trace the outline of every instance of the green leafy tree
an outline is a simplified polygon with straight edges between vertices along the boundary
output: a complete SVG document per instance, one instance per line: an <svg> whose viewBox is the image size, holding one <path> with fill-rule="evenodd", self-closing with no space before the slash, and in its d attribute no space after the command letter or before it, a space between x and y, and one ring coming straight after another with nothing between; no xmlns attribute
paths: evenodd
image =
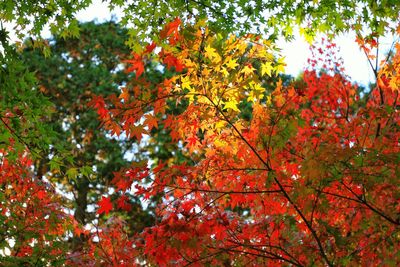
<svg viewBox="0 0 400 267"><path fill-rule="evenodd" d="M347 31L351 29L358 31L367 30L379 35L384 35L386 29L393 28L391 23L397 21L400 10L399 1L395 0L376 1L372 0L346 0L334 1L330 0L308 1L281 0L265 1L254 1L232 0L219 1L203 0L180 0L136 1L130 4L120 0L108 0L102 2L112 9L119 7L123 10L122 24L133 24L130 33L130 44L137 49L140 49L139 44L145 37L154 37L156 32L166 23L179 16L188 20L209 19L211 28L219 32L227 33L236 32L246 33L254 29L276 35L291 36L295 25L300 26L300 30L307 38L311 38L318 32L327 32L334 34ZM77 36L79 32L78 22L74 19L74 14L90 5L92 0L67 0L41 1L37 2L5 0L0 5L0 18L5 21L16 21L16 32L21 38L27 33L38 37L45 26L49 24L52 34L59 34L64 37L71 36ZM7 36L3 29L2 38ZM40 46L46 50L45 46Z"/></svg>
<svg viewBox="0 0 400 267"><path fill-rule="evenodd" d="M97 203L102 195L108 192L110 183L114 178L113 172L128 166L127 153L132 154L137 147L136 142L112 138L107 132L99 128L96 112L89 108L87 104L95 94L108 95L118 93L131 77L124 72L121 61L129 56L129 50L125 44L126 30L115 22L111 21L100 24L90 22L79 25L81 30L80 38L69 38L65 39L61 36L56 36L49 40L51 56L45 58L40 51L29 47L23 51L22 58L28 68L35 73L38 82L36 87L51 103L54 109L52 114L46 118L46 122L57 134L57 144L65 148L71 156L72 161L61 158L55 163L50 158L51 153L42 155L35 162L36 175L40 177L44 176L60 185L65 193L73 194L73 199L69 206L74 210L75 219L83 225L91 223L96 216L94 211L89 212L90 205ZM139 231L144 227L152 224L153 218L147 211L143 211L139 199L129 196L125 208L129 214L131 231ZM134 152L134 161L140 160L142 155ZM60 165L52 169L52 164Z"/></svg>

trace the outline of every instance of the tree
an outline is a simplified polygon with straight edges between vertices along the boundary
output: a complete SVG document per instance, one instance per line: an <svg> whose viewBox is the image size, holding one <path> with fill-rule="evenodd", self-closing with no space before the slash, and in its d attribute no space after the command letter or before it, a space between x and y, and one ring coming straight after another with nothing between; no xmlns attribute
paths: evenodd
<svg viewBox="0 0 400 267"><path fill-rule="evenodd" d="M132 39L132 46L136 50L140 49L137 42L147 37L153 37L164 24L171 22L177 15L187 22L192 22L198 19L208 19L210 28L220 33L227 35L234 32L245 34L251 32L266 33L272 38L283 36L290 38L296 30L296 26L300 28L300 32L310 41L319 33L328 33L335 35L352 30L383 35L389 28L394 31L393 24L397 23L400 4L396 0L379 2L367 0L341 1L322 0L318 1L298 1L286 0L264 1L225 1L191 0L184 1L178 0L168 1L139 1L134 4L123 5L117 1L110 1L110 7L124 7L123 23L128 22L133 19L134 25L130 32ZM152 30L150 34L148 28Z"/></svg>
<svg viewBox="0 0 400 267"><path fill-rule="evenodd" d="M83 226L92 224L96 218L96 211L88 209L99 201L102 195L107 194L110 184L114 177L113 173L131 165L125 156L136 148L137 144L131 140L117 139L110 138L107 132L99 128L96 112L88 108L87 104L95 94L106 95L118 92L130 80L129 76L121 66L121 61L128 57L130 51L125 44L126 30L113 21L100 24L89 22L80 24L81 38L64 38L57 36L49 40L51 56L45 58L41 52L28 46L23 52L22 58L29 70L35 73L37 80L37 88L51 103L53 107L53 112L45 121L57 134L56 144L63 146L71 155L73 162L60 158L59 169L52 170L50 164L52 151L45 153L34 163L36 176L40 179L44 177L52 182L66 194L73 194L73 199L66 205L74 212L74 216L78 223ZM139 198L126 194L121 216L128 218L130 231L137 232L152 224L151 205L147 211L143 210ZM73 250L81 250L87 237L82 235L75 238L73 244ZM139 162L142 158L142 154L134 154L134 160Z"/></svg>
<svg viewBox="0 0 400 267"><path fill-rule="evenodd" d="M228 1L188 0L137 1L133 4L118 0L105 1L111 9L119 8L123 10L122 24L134 23L129 32L129 44L136 49L140 49L140 43L147 37L154 38L165 23L171 22L175 17L180 16L188 21L200 19L209 19L212 29L225 34L236 32L247 33L253 30L264 32L277 36L283 35L289 38L293 33L294 26L299 26L303 35L310 39L318 32L335 34L346 32L352 29L360 32L364 30L379 35L384 35L387 29L394 29L400 9L400 4L395 0L387 0L379 2L371 0L347 0L333 1L329 0L311 1L278 0L270 1ZM34 44L48 54L48 47L41 41L40 34L45 26L49 26L51 34L66 37L79 35L78 23L74 17L75 13L82 10L91 4L93 0L57 0L49 2L41 0L36 3L7 0L0 3L0 18L7 22L16 22L15 32L21 40L26 36L40 37ZM8 33L2 28L0 42L8 42Z"/></svg>
<svg viewBox="0 0 400 267"><path fill-rule="evenodd" d="M170 132L172 140L181 144L182 150L192 163L159 162L151 169L145 164L122 174L129 183L139 183L136 194L149 198L155 194L164 193L164 201L158 208L158 223L144 232L135 244L143 261L159 265L211 265L215 266L284 265L306 266L313 265L396 265L400 262L398 236L400 224L399 209L399 130L397 69L399 57L399 49L391 61L385 62L375 87L367 100L362 100L356 85L351 84L341 70L340 62L327 59L326 71L319 74L313 69L304 72L302 84L283 85L277 81L273 93L264 95L263 78L281 72L282 65L271 43L252 35L224 38L215 34L202 25L180 29L180 20L176 19L161 31L158 43L147 46L141 54L134 54L129 70L136 73L136 85L125 91L123 97L98 98L94 104L105 127L115 134L123 132L129 137L140 138L158 124L163 124ZM166 69L175 69L178 73L158 84L147 81L141 70L145 61L155 61ZM180 104L186 99L189 103L182 112L175 114L168 112L167 100ZM251 103L252 113L251 120L240 118L239 103ZM149 177L153 181L149 186L140 185L140 181ZM325 45L328 54L336 46L328 41ZM162 49L154 53L156 46Z"/></svg>

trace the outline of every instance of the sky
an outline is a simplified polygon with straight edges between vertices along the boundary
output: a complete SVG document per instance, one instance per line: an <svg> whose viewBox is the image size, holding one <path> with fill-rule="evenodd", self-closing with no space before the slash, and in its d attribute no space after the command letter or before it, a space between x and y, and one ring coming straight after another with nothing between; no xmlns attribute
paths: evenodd
<svg viewBox="0 0 400 267"><path fill-rule="evenodd" d="M365 55L359 48L355 42L355 33L348 33L337 37L334 41L340 49L340 55L344 61L345 72L350 76L353 81L363 85L368 85L368 83L374 81L374 75ZM307 59L310 57L309 44L300 36L296 34L294 40L290 42L280 39L277 44L280 49L282 54L285 58L286 68L285 67L286 73L296 77L306 67ZM95 20L99 22L110 20L112 16L121 17L123 13L121 9L110 11L107 4L102 2L102 0L93 0L93 2L90 6L76 14L77 19L83 22ZM389 50L393 41L393 36L388 36L380 40L380 55L385 55ZM47 38L50 37L50 31L45 29L42 35Z"/></svg>

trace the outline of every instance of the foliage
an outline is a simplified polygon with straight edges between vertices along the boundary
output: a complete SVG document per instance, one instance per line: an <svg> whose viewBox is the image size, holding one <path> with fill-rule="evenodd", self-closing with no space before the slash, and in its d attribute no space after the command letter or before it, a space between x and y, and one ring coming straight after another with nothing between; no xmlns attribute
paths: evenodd
<svg viewBox="0 0 400 267"><path fill-rule="evenodd" d="M48 152L50 148L49 145L54 143L55 132L48 125L43 123L42 119L51 115L51 103L36 90L33 88L35 84L35 76L27 70L25 65L17 58L18 55L13 47L6 46L7 53L15 56L6 56L0 53L0 62L2 62L0 69L0 81L2 93L0 97L0 149L7 151L10 145L14 148L6 154L9 159L16 159L18 155L28 149L33 156L37 156L44 151ZM62 150L62 147L57 146L58 150ZM13 144L9 143L12 138Z"/></svg>
<svg viewBox="0 0 400 267"><path fill-rule="evenodd" d="M273 75L283 69L279 59L275 60L273 45L255 36L221 38L202 25L181 29L178 23L169 23L160 34L159 43L149 46L140 54L134 54L129 70L136 73L136 85L123 93L120 97L98 98L94 104L105 127L117 134L125 133L129 137L139 139L157 125L162 124L170 130L172 141L180 143L182 150L193 163L159 162L152 168L143 165L122 173L129 185L150 178L152 182L147 186L136 185L137 194L148 198L156 194L165 193L157 213L160 220L157 225L146 230L135 244L143 256L138 259L158 265L208 265L212 266L287 265L303 266L318 265L395 265L400 262L399 253L399 144L398 88L395 80L398 75L398 50L390 63L386 62L379 74L379 83L372 91L367 101L361 98L357 89L341 72L341 63L327 59L335 67L319 74L313 69L304 72L302 87L284 86L278 81L272 93L264 96L265 88L260 84L264 76ZM138 66L149 60L157 62L167 69L174 68L179 73L157 84L151 84ZM189 103L182 112L175 114L168 112L167 98L179 105L185 98ZM238 107L240 102L251 102L252 115L250 120L242 119ZM325 43L325 50L334 51L334 44ZM261 68L256 72L255 64L260 64ZM130 187L116 188L123 192ZM155 52L155 45L162 49Z"/></svg>
<svg viewBox="0 0 400 267"><path fill-rule="evenodd" d="M112 21L99 24L92 22L84 23L79 25L82 34L80 38L64 38L58 35L49 40L51 52L51 56L45 58L39 50L28 47L22 52L22 59L29 70L34 71L37 79L36 88L46 97L53 107L53 113L42 121L57 132L56 143L61 145L71 154L72 162L60 158L58 168L51 169L51 153L43 153L39 159L34 162L36 177L45 177L53 182L67 194L73 193L74 199L68 205L74 212L75 219L82 225L91 224L96 217L96 212L88 209L98 202L102 195L108 192L109 184L114 178L113 173L129 165L126 155L138 145L130 140L110 138L107 132L99 128L96 112L88 108L87 104L95 94L107 95L113 93L120 92L119 88L128 82L130 78L121 66L121 61L129 55L129 49L125 46L126 30ZM129 194L125 204L125 210L129 212L125 216L131 219L130 229L134 232L139 231L152 223L153 219L148 210L143 212L139 199ZM83 240L78 237L73 245L76 249L81 249ZM140 160L141 154L135 154L133 159Z"/></svg>
<svg viewBox="0 0 400 267"><path fill-rule="evenodd" d="M53 267L61 264L65 257L66 241L66 230L72 231L71 224L72 218L62 210L62 199L56 194L52 185L41 180L32 175L30 168L32 164L31 160L26 156L22 155L11 163L7 157L5 150L1 150L0 167L0 239L0 248L2 252L0 257L0 261L6 266L45 265L51 263ZM11 146L8 150L12 150Z"/></svg>
<svg viewBox="0 0 400 267"><path fill-rule="evenodd" d="M130 33L134 40L141 40L147 37L153 37L157 31L166 23L171 22L175 17L179 16L190 21L208 19L210 28L220 33L228 34L233 32L248 33L254 31L268 34L272 37L282 36L291 37L296 27L300 27L300 32L310 41L315 37L316 33L325 33L336 34L349 31L351 29L358 31L365 30L383 35L387 29L392 27L391 23L397 22L400 9L400 5L397 0L379 2L366 0L347 1L349 0L335 1L328 0L310 1L276 0L272 1L244 1L240 0L222 1L198 0L138 1L133 4L124 5L124 1L115 0L110 2L110 7L120 7L124 8L123 22L133 22L134 25ZM135 42L131 43L135 49L140 49ZM148 28L152 30L150 34Z"/></svg>
<svg viewBox="0 0 400 267"><path fill-rule="evenodd" d="M330 0L298 1L288 0L256 1L231 0L227 1L193 0L184 1L180 0L140 1L129 3L119 0L108 0L103 2L107 3L111 9L120 8L123 12L122 21L124 25L133 24L129 32L129 44L136 50L140 49L140 43L147 37L153 38L161 27L179 15L189 21L208 19L213 30L227 34L234 32L247 33L251 31L265 32L273 36L281 35L289 37L293 34L295 25L299 27L303 35L310 40L319 32L335 34L347 31L351 28L357 31L367 30L379 35L383 35L387 29L393 29L393 22L397 22L400 9L400 3L396 0L386 0L378 2L371 0L346 0L334 1ZM91 4L92 0L65 0L41 1L37 2L5 0L0 5L0 19L9 22L14 21L16 25L15 30L21 39L27 35L39 37L44 27L48 26L53 34L65 37L79 35L78 23L74 18L75 13L82 10ZM47 55L48 51L47 45L39 41L34 44L42 48ZM3 28L0 40L4 41L8 40L8 34Z"/></svg>
<svg viewBox="0 0 400 267"><path fill-rule="evenodd" d="M137 1L133 3L117 0L109 0L110 8L123 7L122 25L132 24L126 44L134 50L127 60L128 51L119 35L127 33L112 22L95 28L92 22L81 26L81 37L74 14L90 4L91 0L17 1L0 2L0 20L16 23L18 37L34 36L23 44L9 45L9 33L0 25L0 77L2 92L0 96L0 236L1 262L12 265L126 266L142 265L247 266L337 266L358 265L399 266L399 230L400 224L399 165L399 45L389 53L378 69L378 56L372 53L379 48L379 38L389 30L394 31L400 8L398 1L287 1ZM315 48L309 67L296 81L282 80L285 65L273 41L279 36L290 38L296 26L310 43L320 31L331 36L354 29L360 47L366 54L377 81L370 91L362 90L350 82L335 55L335 44L323 41L321 49ZM46 25L59 36L49 42L40 38L39 34ZM154 219L139 205L155 200L149 204L155 211L155 225L139 232ZM136 144L135 157L129 165L124 156ZM96 214L88 212L87 207L96 203L98 207ZM71 201L61 196L67 191L77 198ZM252 34L255 30L267 34L268 40ZM66 214L76 207L75 219ZM30 48L41 48L46 58ZM97 115L103 128L97 130ZM64 193L55 188L61 185Z"/></svg>
<svg viewBox="0 0 400 267"><path fill-rule="evenodd" d="M15 23L14 29L19 38L22 39L28 35L37 37L40 36L42 30L49 24L50 29L53 34L60 35L64 37L71 36L77 36L79 33L78 23L74 16L76 12L88 6L93 0L81 0L77 1L67 0L57 0L47 1L41 0L33 2L29 1L20 1L6 0L0 3L0 17L2 21ZM0 39L2 42L7 41L8 34L2 26L2 38Z"/></svg>

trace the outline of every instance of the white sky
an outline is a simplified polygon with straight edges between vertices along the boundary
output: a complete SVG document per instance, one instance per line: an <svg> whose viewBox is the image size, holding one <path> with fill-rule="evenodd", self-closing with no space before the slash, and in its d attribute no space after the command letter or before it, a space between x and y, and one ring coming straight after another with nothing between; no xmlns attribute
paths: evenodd
<svg viewBox="0 0 400 267"><path fill-rule="evenodd" d="M374 75L364 53L360 50L355 42L355 35L350 33L337 37L334 41L340 49L340 55L344 61L345 72L355 81L366 86L370 81L374 81ZM305 67L307 60L310 55L308 43L304 41L304 39L297 35L294 41L289 42L282 40L278 41L278 47L282 49L282 54L285 58L286 65L286 73L296 77ZM108 5L100 0L93 0L93 3L87 8L81 11L76 14L77 19L84 22L96 19L99 22L108 21L113 15L119 18L123 14L122 9L111 11L109 10ZM380 40L380 55L384 55L389 50L393 40L393 36L389 36ZM50 37L50 34L48 30L43 30L43 37Z"/></svg>

